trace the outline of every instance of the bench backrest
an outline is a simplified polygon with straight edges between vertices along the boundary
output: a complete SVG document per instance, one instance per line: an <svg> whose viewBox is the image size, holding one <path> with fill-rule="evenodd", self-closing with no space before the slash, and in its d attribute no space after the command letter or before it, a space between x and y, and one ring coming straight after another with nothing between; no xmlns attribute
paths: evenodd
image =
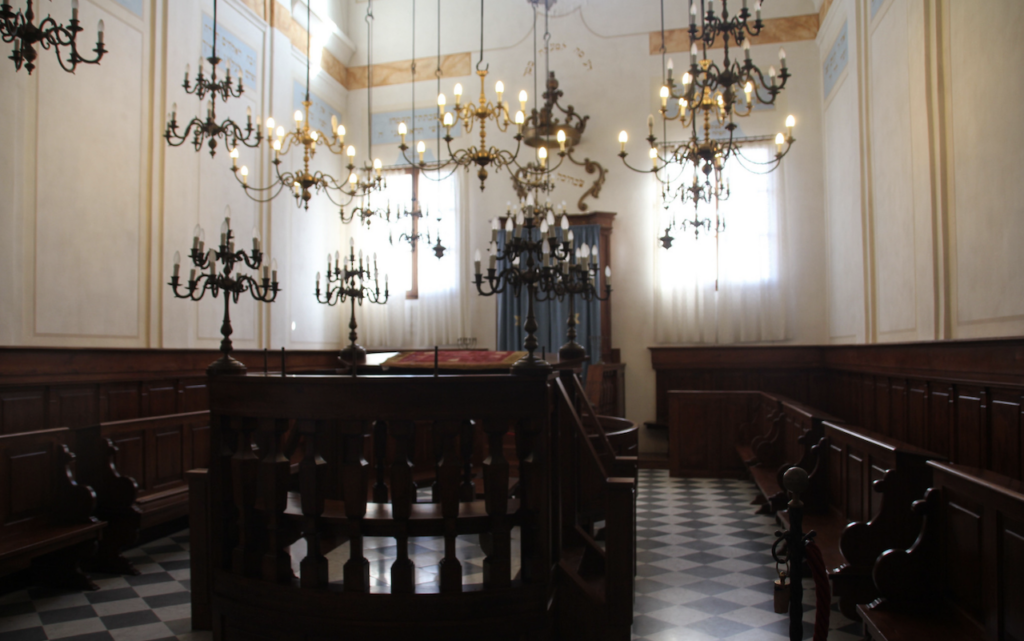
<svg viewBox="0 0 1024 641"><path fill-rule="evenodd" d="M933 486L940 491L941 529L939 533L938 558L944 571L942 575L943 590L948 598L985 629L990 639L1024 640L1024 489L1020 482L989 472L957 465L932 462Z"/></svg>
<svg viewBox="0 0 1024 641"><path fill-rule="evenodd" d="M76 485L73 479L73 456L68 447L72 435L66 427L40 431L0 436L0 537L8 536L43 523L48 524L55 521L72 521L80 519L83 515L77 513L87 508L90 513L95 503L95 496L87 486ZM76 513L67 513L69 505L77 505ZM84 507L80 505L83 496L89 504Z"/></svg>

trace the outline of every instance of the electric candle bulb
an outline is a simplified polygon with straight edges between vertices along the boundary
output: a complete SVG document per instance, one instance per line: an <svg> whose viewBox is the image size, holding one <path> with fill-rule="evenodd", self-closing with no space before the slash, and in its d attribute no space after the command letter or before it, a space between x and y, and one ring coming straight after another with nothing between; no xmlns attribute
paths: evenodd
<svg viewBox="0 0 1024 641"><path fill-rule="evenodd" d="M572 230L570 229L567 234L567 242L571 244L574 242L574 234Z"/></svg>
<svg viewBox="0 0 1024 641"><path fill-rule="evenodd" d="M343 143L346 132L345 126L339 124L336 129L339 142Z"/></svg>
<svg viewBox="0 0 1024 641"><path fill-rule="evenodd" d="M621 149L621 153L625 153L625 147L628 140L628 133L624 130L620 132L618 139L620 143Z"/></svg>
<svg viewBox="0 0 1024 641"><path fill-rule="evenodd" d="M758 1L755 6L755 17L757 21L761 21L761 1Z"/></svg>
<svg viewBox="0 0 1024 641"><path fill-rule="evenodd" d="M242 177L243 183L243 185L247 185L247 179L249 172L247 166L243 165L240 171Z"/></svg>
<svg viewBox="0 0 1024 641"><path fill-rule="evenodd" d="M786 67L786 53L784 48L780 48L779 53L780 65L783 69L784 68Z"/></svg>
<svg viewBox="0 0 1024 641"><path fill-rule="evenodd" d="M668 86L662 86L660 90L660 95L662 106L664 108L667 104L668 98L670 94Z"/></svg>
<svg viewBox="0 0 1024 641"><path fill-rule="evenodd" d="M284 137L285 131L284 127L282 126L278 126L276 132L275 131L277 139L281 139Z"/></svg>
<svg viewBox="0 0 1024 641"><path fill-rule="evenodd" d="M579 253L584 259L589 258L589 246L585 243L583 243L580 248Z"/></svg>
<svg viewBox="0 0 1024 641"><path fill-rule="evenodd" d="M491 219L491 243L496 242L499 229L499 222L497 217Z"/></svg>
<svg viewBox="0 0 1024 641"><path fill-rule="evenodd" d="M382 172L382 161L378 158L373 160L373 167L377 175L380 176Z"/></svg>
<svg viewBox="0 0 1024 641"><path fill-rule="evenodd" d="M753 86L752 82L748 81L744 86L744 90L746 98L746 102L749 104L752 100L752 96Z"/></svg>
<svg viewBox="0 0 1024 641"><path fill-rule="evenodd" d="M689 85L692 81L692 77L690 73L688 72L684 72L682 80L683 82L684 88Z"/></svg>
<svg viewBox="0 0 1024 641"><path fill-rule="evenodd" d="M299 181L295 181L294 183L293 181L293 188L294 192L297 197L301 195L301 185Z"/></svg>
<svg viewBox="0 0 1024 641"><path fill-rule="evenodd" d="M769 74L772 84L774 84L777 73L774 66L770 66L769 69Z"/></svg>
<svg viewBox="0 0 1024 641"><path fill-rule="evenodd" d="M654 119L653 115L649 115L647 121L649 132L650 135L653 136L654 120Z"/></svg>
<svg viewBox="0 0 1024 641"><path fill-rule="evenodd" d="M672 59L673 58L669 58L667 62L667 66L668 76L671 78L673 70L674 70L674 63Z"/></svg>
<svg viewBox="0 0 1024 641"><path fill-rule="evenodd" d="M518 97L520 104L520 108L524 113L526 109L526 104L528 99L528 95L525 90L521 90Z"/></svg>
<svg viewBox="0 0 1024 641"><path fill-rule="evenodd" d="M750 48L751 44L749 38L743 40L742 46L744 50L745 57L748 59L750 58Z"/></svg>
<svg viewBox="0 0 1024 641"><path fill-rule="evenodd" d="M443 124L445 127L450 129L453 126L454 122L452 114L448 112L444 114Z"/></svg>
<svg viewBox="0 0 1024 641"><path fill-rule="evenodd" d="M417 145L417 150L419 157L420 162L423 162L424 158L425 150L425 141L419 141Z"/></svg>
<svg viewBox="0 0 1024 641"><path fill-rule="evenodd" d="M281 148L281 141L280 139L276 139L272 144L273 148L275 152L280 152Z"/></svg>
<svg viewBox="0 0 1024 641"><path fill-rule="evenodd" d="M548 155L546 147L538 147L537 154L541 167L544 167L546 164L547 155Z"/></svg>
<svg viewBox="0 0 1024 641"><path fill-rule="evenodd" d="M78 17L79 4L79 0L72 0L72 20L77 21Z"/></svg>
<svg viewBox="0 0 1024 641"><path fill-rule="evenodd" d="M358 178L355 172L351 172L349 178L349 183L354 186L358 183Z"/></svg>
<svg viewBox="0 0 1024 641"><path fill-rule="evenodd" d="M550 209L547 213L545 220L549 227L553 227L555 224L555 220L553 212Z"/></svg>
<svg viewBox="0 0 1024 641"><path fill-rule="evenodd" d="M777 150L777 154L781 154L783 145L785 142L785 138L781 132L775 136L775 142Z"/></svg>
<svg viewBox="0 0 1024 641"><path fill-rule="evenodd" d="M455 101L456 105L460 104L463 91L463 87L461 83L457 83L454 88L453 92L455 97ZM438 105L442 104L440 101Z"/></svg>
<svg viewBox="0 0 1024 641"><path fill-rule="evenodd" d="M193 246L194 250L198 249L199 242L199 238L201 230L199 225L196 225L194 229Z"/></svg>
<svg viewBox="0 0 1024 641"><path fill-rule="evenodd" d="M696 3L692 1L690 5L690 25L694 25L696 21L697 11Z"/></svg>
<svg viewBox="0 0 1024 641"><path fill-rule="evenodd" d="M475 252L474 261L475 273L480 275L481 271L481 254L479 248Z"/></svg>
<svg viewBox="0 0 1024 641"><path fill-rule="evenodd" d="M104 39L105 25L103 20L99 20L97 25L98 39L98 43L103 45Z"/></svg>
<svg viewBox="0 0 1024 641"><path fill-rule="evenodd" d="M541 233L543 237L547 237L549 230L549 226L546 220L542 222L540 228Z"/></svg>
<svg viewBox="0 0 1024 641"><path fill-rule="evenodd" d="M272 282L276 283L278 279L277 278L277 271L278 269L277 260L273 258L271 265L271 270L272 276L271 278Z"/></svg>
<svg viewBox="0 0 1024 641"><path fill-rule="evenodd" d="M294 119L297 124L301 123L303 120L303 114L300 110L296 110L294 114Z"/></svg>
<svg viewBox="0 0 1024 641"><path fill-rule="evenodd" d="M356 150L354 146L351 145L347 147L346 153L347 155L350 160L356 155Z"/></svg>
<svg viewBox="0 0 1024 641"><path fill-rule="evenodd" d="M497 96L498 101L500 104L502 95L504 92L504 86L503 82L499 80L495 85L495 89Z"/></svg>
<svg viewBox="0 0 1024 641"><path fill-rule="evenodd" d="M514 217L510 216L506 218L505 230L507 234L512 232L514 228L513 218Z"/></svg>
<svg viewBox="0 0 1024 641"><path fill-rule="evenodd" d="M172 112L171 117L172 121L176 120L176 113L177 107L176 102L172 104Z"/></svg>
<svg viewBox="0 0 1024 641"><path fill-rule="evenodd" d="M686 99L681 97L678 101L678 105L680 113L684 113L686 110L688 106Z"/></svg>
<svg viewBox="0 0 1024 641"><path fill-rule="evenodd" d="M494 271L496 267L496 260L497 258L495 254L490 254L489 257L489 271Z"/></svg>
<svg viewBox="0 0 1024 641"><path fill-rule="evenodd" d="M439 114L444 114L446 102L446 96L441 92L438 96L437 102L439 111Z"/></svg>
<svg viewBox="0 0 1024 641"><path fill-rule="evenodd" d="M407 127L404 121L399 123L398 130L399 135L403 137L404 138L407 134Z"/></svg>
<svg viewBox="0 0 1024 641"><path fill-rule="evenodd" d="M568 219L564 214L561 218L560 222L560 226L563 231L568 231L569 227Z"/></svg>
<svg viewBox="0 0 1024 641"><path fill-rule="evenodd" d="M525 116L524 112L520 110L516 112L515 118L515 122L518 126L521 129L525 122Z"/></svg>
<svg viewBox="0 0 1024 641"><path fill-rule="evenodd" d="M788 115L785 121L785 126L790 130L790 134L792 129L795 125L795 117L792 115Z"/></svg>
<svg viewBox="0 0 1024 641"><path fill-rule="evenodd" d="M556 139L559 144L561 151L565 151L566 143L567 138L564 130L559 130L556 135Z"/></svg>
<svg viewBox="0 0 1024 641"><path fill-rule="evenodd" d="M658 161L658 153L656 148L652 147L649 152L649 156L652 162L653 169L657 169Z"/></svg>
<svg viewBox="0 0 1024 641"><path fill-rule="evenodd" d="M313 131L309 134L313 142L314 142L318 141L319 135L317 131Z"/></svg>
<svg viewBox="0 0 1024 641"><path fill-rule="evenodd" d="M690 49L691 63L692 66L695 66L697 61L697 48L696 43L692 44Z"/></svg>
<svg viewBox="0 0 1024 641"><path fill-rule="evenodd" d="M237 167L237 161L239 157L239 152L236 146L230 151L229 155L232 160L233 167Z"/></svg>
<svg viewBox="0 0 1024 641"><path fill-rule="evenodd" d="M177 278L179 275L180 265L181 259L179 251L175 251L173 258L173 277Z"/></svg>
<svg viewBox="0 0 1024 641"><path fill-rule="evenodd" d="M605 270L605 284L606 286L610 286L611 282L611 267L606 265Z"/></svg>

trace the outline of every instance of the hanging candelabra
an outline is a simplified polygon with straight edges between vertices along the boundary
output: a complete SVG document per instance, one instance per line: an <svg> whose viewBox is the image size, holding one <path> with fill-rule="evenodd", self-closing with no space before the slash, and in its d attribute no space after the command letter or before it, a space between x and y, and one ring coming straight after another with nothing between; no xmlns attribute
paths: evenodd
<svg viewBox="0 0 1024 641"><path fill-rule="evenodd" d="M482 270L480 250L476 252L474 263L475 271L474 283L480 296L490 296L510 290L518 298L525 287L527 294L527 316L523 327L526 332L524 346L529 354L512 365L511 373L515 375L545 375L551 371L551 365L535 355L539 343L535 334L538 328L535 313L535 303L565 296L567 292L565 279L575 264L590 274L589 249L577 248L565 214L556 217L555 210L548 206L520 205L514 214L510 208L506 219L504 244L498 245L499 222L496 217L492 222L492 234L489 261L486 271ZM497 260L505 261L507 265L499 272L497 268Z"/></svg>
<svg viewBox="0 0 1024 641"><path fill-rule="evenodd" d="M272 162L275 179L263 187L249 185L249 171L247 166L238 166L238 149L231 149L232 170L248 197L258 202L269 202L286 189L292 192L297 206L308 210L310 201L315 193L324 193L331 203L339 207L339 216L344 225L356 220L368 225L373 218L390 218L390 204L386 210L372 207L372 196L387 187L380 158L365 162L361 168L355 165L356 147L344 144L346 129L332 116L329 136L311 126L310 117L310 39L307 40L306 91L302 109L294 112L295 130L287 132L270 117L266 122L267 133L274 155ZM348 180L340 180L321 170L313 171L310 166L318 148L326 148L334 154L347 156ZM295 171L282 171L282 156L286 155L294 148L303 150L302 168ZM370 157L372 157L372 56L371 52L368 71L368 133ZM368 25L369 47L372 52L372 28L373 17L371 0L368 4L366 20ZM311 17L311 10L307 2L307 24ZM346 207L357 200L356 204L346 211Z"/></svg>
<svg viewBox="0 0 1024 641"><path fill-rule="evenodd" d="M476 66L476 72L480 79L480 95L477 103L462 103L463 86L459 83L454 86L455 103L453 111L446 111L447 99L444 93L438 93L438 120L445 129L445 140L448 159L433 164L435 169L450 167L454 169L476 166L481 190L484 190L489 168L507 169L515 163L520 151L527 99L526 90L519 93L520 109L513 118L517 129L515 151L487 145L486 125L490 121L500 133L508 131L513 121L510 115L509 104L504 99L504 83L500 80L495 83L496 103L489 102L486 93L486 78L490 65L483 65L484 41L484 1L480 0L481 32L480 57ZM477 127L479 134L479 145L453 151L451 130L458 120L465 133L469 134ZM417 147L419 166L424 169L427 165L424 160L425 145ZM399 147L406 162L413 163L406 154L409 148L405 143L405 135L402 139Z"/></svg>
<svg viewBox="0 0 1024 641"><path fill-rule="evenodd" d="M239 98L244 92L241 74L237 80L237 86L232 82L230 66L226 65L225 78L218 81L217 68L222 61L217 55L217 16L218 2L214 0L213 11L213 37L210 56L206 58L200 57L197 76L192 80L190 65L186 65L186 71L182 86L187 93L195 96L201 101L209 96L206 119L194 117L180 134L178 133L177 104L173 105L164 136L168 144L173 147L181 146L191 138L191 142L197 152L201 150L205 142L209 148L211 157L215 156L219 138L230 144L232 150L236 149L240 143L249 148L257 148L263 140L259 125L253 126L251 108L247 108L247 121L244 128L228 118L218 124L216 114L217 97L226 103L229 98ZM209 76L205 74L204 62L209 64L210 71Z"/></svg>
<svg viewBox="0 0 1024 641"><path fill-rule="evenodd" d="M417 253L418 245L421 240L425 240L427 246L431 248L437 258L441 259L447 249L442 243L440 229L436 228L432 238L431 232L426 223L429 218L429 210L420 208L418 199L414 196L411 208L398 211L396 215L396 221L407 221L409 228L408 232L402 231L398 237L399 242L408 242L414 255ZM394 236L393 231L389 231L389 244L394 245ZM436 222L441 223L439 216ZM427 227L425 231L421 227Z"/></svg>
<svg viewBox="0 0 1024 641"><path fill-rule="evenodd" d="M83 31L79 19L79 0L72 0L72 18L66 26L58 23L49 15L36 25L33 0L27 0L25 11L14 12L8 0L0 3L0 34L4 43L13 43L14 47L10 58L19 72L23 65L30 76L36 67L37 52L36 45L47 50L52 48L62 69L73 74L78 64L98 64L107 50L104 46L104 22L100 19L97 25L97 42L93 52L97 55L93 60L85 59L77 51L77 35ZM62 48L69 49L66 60L62 58Z"/></svg>
<svg viewBox="0 0 1024 641"><path fill-rule="evenodd" d="M355 365L366 362L366 349L357 344L357 324L355 314L356 305L362 306L364 301L374 304L385 304L389 297L388 278L385 274L385 287L382 293L379 287L379 273L377 267L376 253L372 259L372 270L369 256L364 260L362 250L359 250L357 262L354 239L350 241L350 255L343 260L337 251L334 255L333 268L328 254L325 285L326 289L322 296L320 272L316 276L316 298L319 303L331 306L348 301L351 306L349 345L341 351L340 358L343 363Z"/></svg>
<svg viewBox="0 0 1024 641"><path fill-rule="evenodd" d="M231 356L232 351L230 309L230 302L237 303L242 294L248 292L255 300L269 303L275 300L279 291L276 259L269 266L265 264L265 256L261 250L261 243L254 228L251 252L235 251L234 232L230 226L230 217L226 217L221 226L220 241L216 249L205 250L205 234L200 226L196 226L190 257L192 264L186 290L179 292L181 259L179 251L174 253L172 278L169 283L175 297L199 301L209 292L214 299L223 293L224 313L221 328L222 339L220 349L222 356L207 368L208 375L245 374L246 366ZM255 278L246 274L232 274L237 263L256 271L260 278ZM221 266L219 274L217 268L218 262Z"/></svg>

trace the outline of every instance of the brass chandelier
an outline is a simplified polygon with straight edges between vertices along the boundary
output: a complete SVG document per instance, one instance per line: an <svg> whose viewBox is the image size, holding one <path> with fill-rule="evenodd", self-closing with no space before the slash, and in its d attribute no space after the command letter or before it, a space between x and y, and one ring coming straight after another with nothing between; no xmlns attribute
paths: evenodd
<svg viewBox="0 0 1024 641"><path fill-rule="evenodd" d="M792 147L795 118L791 115L786 118L786 134L778 133L774 138L777 153L766 162L755 161L742 155L743 144L773 139L769 137L737 137L734 117L746 117L753 112L754 102L772 105L790 77L786 63L785 51L780 49L781 73L770 67L766 77L750 58L750 38L759 35L763 28L759 1L752 17L745 0L738 16L729 17L728 0L723 0L721 14L716 15L711 2L704 12L704 1L700 0L701 28L697 28L698 0L693 0L690 11L690 66L677 86L673 77L673 61L665 60L664 27L664 4L662 0L662 55L665 82L660 91L663 138L667 140L667 122L678 121L689 134L688 139L680 143L660 142L654 134L654 116L648 116L649 169L634 168L626 159L627 131L619 133L620 156L627 167L641 173L651 173L662 185L663 200L667 203L674 198L694 206L693 220L676 221L673 217L660 240L664 248L672 247L672 230L691 228L697 238L701 230L719 233L725 230L725 221L717 216L713 227L709 218L700 218L697 211L700 203L715 203L728 199L731 192L727 179L723 179L723 169L730 158L754 173L767 173L776 169ZM708 58L708 50L720 37L723 45L724 60L721 66ZM744 62L730 61L729 41L744 48ZM712 133L715 125L725 130L725 136ZM669 108L670 99L679 107L672 113ZM686 180L686 171L692 172L692 180Z"/></svg>
<svg viewBox="0 0 1024 641"><path fill-rule="evenodd" d="M72 17L67 26L59 24L49 15L37 24L34 23L35 15L32 0L27 0L25 11L14 12L9 2L5 0L0 3L0 35L4 43L14 43L14 48L9 58L13 61L17 72L24 66L30 76L36 67L37 45L47 50L53 49L59 64L66 72L73 73L78 64L98 64L107 51L104 46L104 23L101 19L97 25L97 40L94 52L97 56L91 60L83 58L77 51L77 35L83 31L78 18L79 0L72 0ZM61 56L61 48L69 48L66 61Z"/></svg>
<svg viewBox="0 0 1024 641"><path fill-rule="evenodd" d="M251 148L257 148L263 140L259 125L253 126L251 108L247 108L247 121L244 129L229 118L218 124L215 110L218 96L225 102L230 98L239 98L244 92L241 75L237 81L237 86L233 86L230 69L227 65L224 80L217 79L217 68L221 61L217 54L217 0L213 1L213 38L210 58L205 58L210 67L210 76L206 76L204 72L204 58L200 56L198 72L193 83L190 79L191 71L188 64L182 86L188 94L196 96L201 101L209 95L206 119L194 117L182 133L178 134L177 113L177 103L173 105L164 136L168 144L173 147L181 146L191 137L191 142L197 152L201 150L205 142L209 148L211 157L215 156L219 138L229 143L232 149L236 149L239 143Z"/></svg>
<svg viewBox="0 0 1024 641"><path fill-rule="evenodd" d="M310 119L310 44L311 38L307 38L306 92L302 110L294 111L295 129L288 132L269 117L266 124L268 141L272 141L274 178L270 184L261 187L249 185L249 170L246 165L238 166L238 147L231 150L232 171L248 197L256 202L269 202L286 189L291 192L298 207L308 210L310 201L315 193L322 193L335 205L339 207L339 215L343 223L347 224L357 219L366 224L375 216L383 217L386 213L372 208L369 203L371 194L382 190L386 185L382 172L383 166L379 158L367 163L357 169L355 164L356 148L352 145L344 146L346 128L332 115L331 132L328 136L312 126ZM347 180L340 180L321 170L313 171L310 166L318 148L325 148L335 155L345 155L349 161L346 167L349 173ZM282 157L294 149L302 149L303 157L302 168L294 171L282 171ZM368 3L367 22L369 27L373 21L372 0ZM358 197L361 203L346 212L345 207ZM311 10L307 3L307 25L311 25ZM372 58L369 74L372 80Z"/></svg>
<svg viewBox="0 0 1024 641"><path fill-rule="evenodd" d="M499 132L507 132L512 124L508 102L503 100L505 88L501 80L495 83L496 103L489 102L486 93L486 78L490 65L483 65L484 43L484 0L481 0L481 34L480 57L476 66L476 72L480 79L480 95L477 103L462 103L463 88L460 82L454 86L455 103L453 111L446 111L447 99L444 93L438 93L438 120L447 131L443 138L446 143L448 158L443 161L439 159L432 168L438 169L450 166L454 169L478 166L477 175L481 182L480 189L484 190L489 167L497 169L508 168L515 164L521 147L527 97L525 89L519 93L520 110L516 113L514 120L517 130L515 137L517 144L514 152L494 146L487 146L486 125L490 120ZM480 145L456 150L452 149L451 128L459 121L467 134L478 128ZM418 165L422 168L428 167L423 158L426 145L417 148L420 158ZM406 161L412 163L405 154L409 148L405 145L404 136L400 148Z"/></svg>

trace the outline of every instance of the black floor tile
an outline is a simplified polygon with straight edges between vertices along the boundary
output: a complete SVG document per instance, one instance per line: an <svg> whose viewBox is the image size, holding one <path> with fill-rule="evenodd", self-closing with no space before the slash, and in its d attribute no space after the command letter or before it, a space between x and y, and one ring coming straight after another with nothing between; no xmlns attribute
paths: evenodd
<svg viewBox="0 0 1024 641"><path fill-rule="evenodd" d="M47 625L72 621L83 619L96 617L96 613L91 606L78 606L74 607L47 611L38 614L43 625Z"/></svg>

